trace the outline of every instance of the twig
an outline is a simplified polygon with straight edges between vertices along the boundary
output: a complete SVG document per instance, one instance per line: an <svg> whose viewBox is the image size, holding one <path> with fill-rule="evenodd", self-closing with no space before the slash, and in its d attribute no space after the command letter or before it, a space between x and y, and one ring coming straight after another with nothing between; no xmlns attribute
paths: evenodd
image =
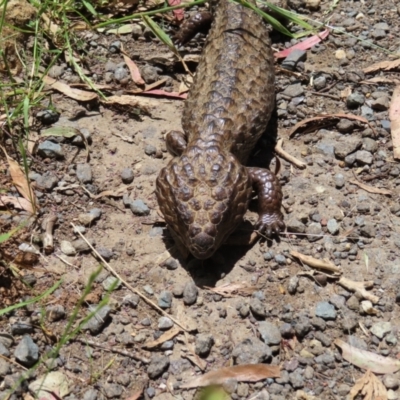
<svg viewBox="0 0 400 400"><path fill-rule="evenodd" d="M73 267L73 268L77 269L78 267L67 261L60 256L59 257L56 253L55 256L61 260L63 262L69 266Z"/></svg>
<svg viewBox="0 0 400 400"><path fill-rule="evenodd" d="M297 167L301 169L305 169L307 164L284 151L282 146L283 144L283 139L279 139L275 147L275 152L280 156Z"/></svg>
<svg viewBox="0 0 400 400"><path fill-rule="evenodd" d="M128 288L135 293L155 309L172 320L175 324L182 328L186 333L189 330L186 328L178 321L158 306L152 301L139 291L133 287L120 276L104 259L97 251L89 242L83 234L77 230L75 224L71 223L72 226L81 237L96 255L104 264L110 272L122 282Z"/></svg>
<svg viewBox="0 0 400 400"><path fill-rule="evenodd" d="M26 371L29 370L23 366L15 361L4 356L0 354L0 358L1 358L7 361L8 362L12 363L17 366Z"/></svg>
<svg viewBox="0 0 400 400"><path fill-rule="evenodd" d="M70 340L72 340L78 342L82 344L91 346L99 348L106 351L118 354L143 362L144 364L148 364L150 361L149 359L145 357L132 352L133 353L120 349L111 347L107 347L103 345L97 343L90 340L78 338L74 338Z"/></svg>
<svg viewBox="0 0 400 400"><path fill-rule="evenodd" d="M53 236L53 232L54 226L58 219L56 215L54 214L50 214L43 220L42 227L45 231L43 235L43 247L46 254L52 253L54 249Z"/></svg>
<svg viewBox="0 0 400 400"><path fill-rule="evenodd" d="M293 257L297 258L309 266L314 268L323 270L336 274L340 274L343 272L339 268L328 260L320 260L310 256L305 255L296 251L292 250L290 253Z"/></svg>
<svg viewBox="0 0 400 400"><path fill-rule="evenodd" d="M326 93L311 91L311 94L319 96L327 97L337 101L338 101L342 100L337 96Z"/></svg>
<svg viewBox="0 0 400 400"><path fill-rule="evenodd" d="M339 284L346 289L352 292L358 293L363 298L370 301L375 304L379 302L379 297L376 296L366 290L368 288L374 287L373 286L373 281L359 282L353 281L347 278L343 277L341 277L337 283Z"/></svg>

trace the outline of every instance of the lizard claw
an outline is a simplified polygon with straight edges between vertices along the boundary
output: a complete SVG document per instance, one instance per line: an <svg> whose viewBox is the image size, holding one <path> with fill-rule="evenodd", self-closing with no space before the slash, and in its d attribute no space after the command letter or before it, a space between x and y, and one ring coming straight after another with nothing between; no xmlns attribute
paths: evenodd
<svg viewBox="0 0 400 400"><path fill-rule="evenodd" d="M259 219L256 224L255 228L262 233L269 237L274 236L272 235L277 235L284 230L285 226L283 219L283 215L279 212L273 213L260 215Z"/></svg>

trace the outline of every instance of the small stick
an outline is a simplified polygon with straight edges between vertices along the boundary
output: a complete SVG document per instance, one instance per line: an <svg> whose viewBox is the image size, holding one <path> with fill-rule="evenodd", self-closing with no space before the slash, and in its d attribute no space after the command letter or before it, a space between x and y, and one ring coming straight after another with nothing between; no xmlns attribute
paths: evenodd
<svg viewBox="0 0 400 400"><path fill-rule="evenodd" d="M341 274L342 272L339 268L328 260L320 260L310 256L305 255L296 251L292 250L290 253L293 257L297 258L301 261L313 268L319 269L338 274Z"/></svg>
<svg viewBox="0 0 400 400"><path fill-rule="evenodd" d="M107 347L103 345L97 343L90 340L78 338L75 338L70 340L76 341L82 344L91 346L99 348L106 351L111 352L118 354L143 362L144 364L148 364L150 361L149 359L136 353L131 353L127 351L120 349L111 347Z"/></svg>
<svg viewBox="0 0 400 400"><path fill-rule="evenodd" d="M54 226L58 219L56 215L52 214L50 214L43 220L42 227L45 231L43 235L43 244L44 250L46 254L52 253L54 249L53 236L53 232Z"/></svg>
<svg viewBox="0 0 400 400"><path fill-rule="evenodd" d="M341 277L338 282L341 286L348 290L352 292L358 293L363 298L370 301L375 304L379 302L379 297L376 296L366 290L366 288L370 288L374 285L373 281L359 282L353 281L347 278L343 277Z"/></svg>
<svg viewBox="0 0 400 400"><path fill-rule="evenodd" d="M77 269L78 267L67 261L60 256L59 257L56 253L55 256L61 260L63 262L69 266L73 267L73 268Z"/></svg>
<svg viewBox="0 0 400 400"><path fill-rule="evenodd" d="M28 369L24 367L24 366L13 360L6 357L1 354L0 353L0 358L1 358L13 364L14 364L20 368L26 371L28 370Z"/></svg>
<svg viewBox="0 0 400 400"><path fill-rule="evenodd" d="M136 289L123 279L104 259L97 251L89 242L83 234L77 230L75 225L72 222L71 224L76 231L87 244L96 255L104 264L110 272L122 282L123 282L125 286L135 293L155 309L172 320L175 324L182 328L186 333L189 330L183 326L180 322L173 318L173 317L158 306L152 301L138 290Z"/></svg>
<svg viewBox="0 0 400 400"><path fill-rule="evenodd" d="M337 96L328 94L329 93L325 93L312 91L310 92L314 95L326 97L330 98L334 100L338 101L342 100Z"/></svg>
<svg viewBox="0 0 400 400"><path fill-rule="evenodd" d="M284 159L301 169L305 169L307 164L284 151L282 146L283 144L283 139L279 139L275 147L275 152Z"/></svg>

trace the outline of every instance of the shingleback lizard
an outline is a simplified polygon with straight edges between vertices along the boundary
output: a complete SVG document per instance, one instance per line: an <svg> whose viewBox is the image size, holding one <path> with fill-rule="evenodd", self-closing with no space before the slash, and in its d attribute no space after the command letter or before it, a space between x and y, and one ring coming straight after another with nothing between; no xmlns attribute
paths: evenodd
<svg viewBox="0 0 400 400"><path fill-rule="evenodd" d="M269 235L279 233L284 227L281 209L282 192L279 182L273 173L265 169L245 166L250 153L265 130L274 107L275 98L273 57L268 31L261 17L252 10L229 0L221 0L213 3L214 19L184 109L182 123L184 133L173 131L166 136L167 148L175 156L167 166L161 170L156 183L156 194L159 206L178 246L184 246L198 259L210 258L242 221L253 192L258 196L258 208L259 218L255 228Z"/></svg>

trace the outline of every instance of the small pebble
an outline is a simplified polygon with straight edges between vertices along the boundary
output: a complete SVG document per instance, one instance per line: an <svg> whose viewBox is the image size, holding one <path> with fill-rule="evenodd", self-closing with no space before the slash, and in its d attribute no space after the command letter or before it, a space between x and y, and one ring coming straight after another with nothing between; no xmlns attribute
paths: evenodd
<svg viewBox="0 0 400 400"><path fill-rule="evenodd" d="M14 351L14 355L17 361L26 366L29 367L36 363L39 359L39 348L37 345L29 335L24 335Z"/></svg>
<svg viewBox="0 0 400 400"><path fill-rule="evenodd" d="M198 294L198 289L194 282L190 281L185 284L183 292L183 300L185 305L192 305L196 302Z"/></svg>
<svg viewBox="0 0 400 400"><path fill-rule="evenodd" d="M207 333L201 333L196 336L195 347L195 353L198 355L203 356L207 356L211 350L212 347L214 343L214 340L212 335Z"/></svg>
<svg viewBox="0 0 400 400"><path fill-rule="evenodd" d="M173 297L172 292L165 290L161 292L158 299L158 306L163 309L167 309L171 307Z"/></svg>
<svg viewBox="0 0 400 400"><path fill-rule="evenodd" d="M143 200L139 199L135 200L133 200L129 205L131 210L133 214L140 216L150 215L150 210L149 208Z"/></svg>
<svg viewBox="0 0 400 400"><path fill-rule="evenodd" d="M124 168L121 173L121 179L123 183L128 184L132 183L134 179L134 174L132 169L130 168Z"/></svg>
<svg viewBox="0 0 400 400"><path fill-rule="evenodd" d="M336 311L333 305L328 302L324 301L317 303L315 313L316 316L321 318L325 320L335 320L337 315L336 316Z"/></svg>
<svg viewBox="0 0 400 400"><path fill-rule="evenodd" d="M165 316L161 317L160 317L158 321L158 329L163 331L166 330L170 329L174 324L172 320L169 318Z"/></svg>

